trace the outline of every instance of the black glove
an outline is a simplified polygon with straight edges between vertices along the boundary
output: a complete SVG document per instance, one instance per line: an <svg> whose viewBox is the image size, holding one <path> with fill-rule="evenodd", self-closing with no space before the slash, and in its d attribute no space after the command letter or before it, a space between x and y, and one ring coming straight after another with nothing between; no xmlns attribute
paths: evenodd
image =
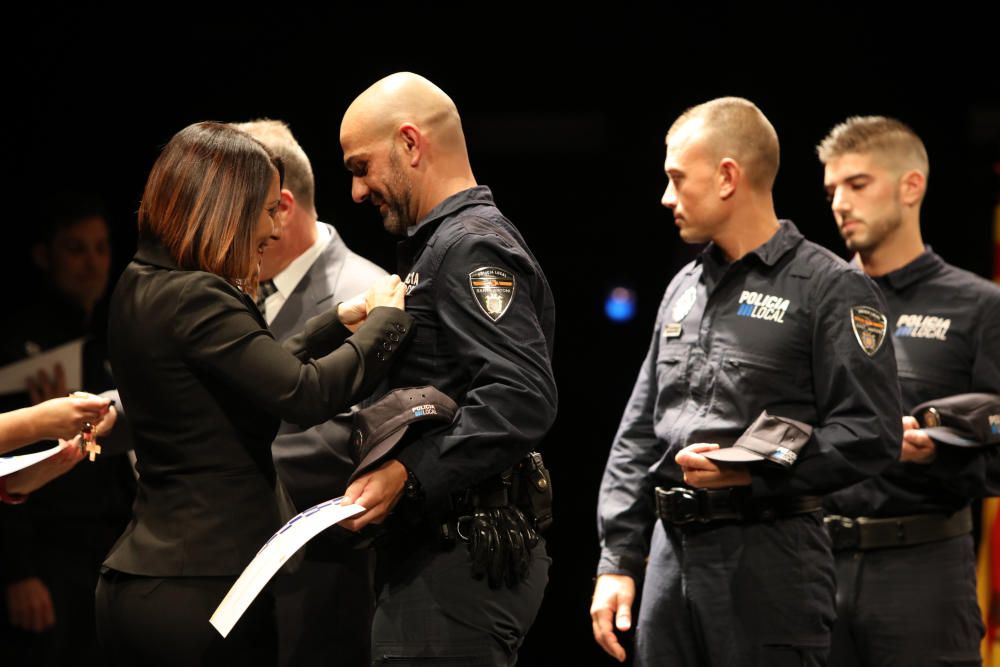
<svg viewBox="0 0 1000 667"><path fill-rule="evenodd" d="M495 589L505 584L510 588L527 578L531 561L531 549L538 543L538 535L520 510L514 506L478 510L471 518L468 541L472 573L477 580L487 577L489 586Z"/></svg>

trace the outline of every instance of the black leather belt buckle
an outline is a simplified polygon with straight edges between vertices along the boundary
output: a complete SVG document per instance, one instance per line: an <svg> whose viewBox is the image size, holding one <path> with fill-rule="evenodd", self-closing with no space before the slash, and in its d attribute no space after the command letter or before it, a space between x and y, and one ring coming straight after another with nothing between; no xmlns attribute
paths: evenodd
<svg viewBox="0 0 1000 667"><path fill-rule="evenodd" d="M675 487L668 490L658 486L655 491L658 517L663 520L674 525L682 525L705 520L705 514L704 491L679 487Z"/></svg>
<svg viewBox="0 0 1000 667"><path fill-rule="evenodd" d="M836 515L829 515L824 518L825 526L831 538L832 546L833 550L854 549L859 547L861 539L860 530L860 525L853 518Z"/></svg>

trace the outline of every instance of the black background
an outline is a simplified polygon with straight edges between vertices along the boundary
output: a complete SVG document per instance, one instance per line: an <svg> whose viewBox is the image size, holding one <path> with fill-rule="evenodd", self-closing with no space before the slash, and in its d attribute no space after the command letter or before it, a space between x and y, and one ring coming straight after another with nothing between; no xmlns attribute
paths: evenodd
<svg viewBox="0 0 1000 667"><path fill-rule="evenodd" d="M778 215L793 219L807 237L844 254L822 190L822 171L813 149L829 128L849 115L876 113L898 116L923 136L931 157L930 189L924 208L925 238L946 260L987 276L993 271L992 219L999 189L1000 90L994 16L986 9L951 2L919 17L916 4L815 3L806 8L791 3L763 10L755 3L690 7L670 3L601 5L372 3L306 10L285 3L217 9L180 4L126 8L23 6L6 20L4 166L7 206L2 277L18 293L31 273L26 254L34 221L50 193L65 188L96 190L107 202L113 227L115 276L134 251L135 212L144 180L160 146L185 125L200 120L240 121L264 116L287 120L315 166L319 217L334 224L352 248L391 270L394 250L373 208L353 205L338 143L340 117L351 100L375 80L394 71L411 70L429 77L453 97L463 117L476 178L492 187L500 208L521 230L549 275L558 307L555 367L560 389L560 416L543 449L555 479L557 520L549 541L554 561L546 602L522 653L521 665L609 663L592 642L587 612L598 551L594 523L597 490L607 451L648 341L657 303L669 278L694 251L679 242L669 213L661 207L663 136L673 118L688 106L722 95L748 96L770 117L782 142L782 165L775 192ZM611 324L603 315L604 298L618 284L638 294L638 314L630 324Z"/></svg>

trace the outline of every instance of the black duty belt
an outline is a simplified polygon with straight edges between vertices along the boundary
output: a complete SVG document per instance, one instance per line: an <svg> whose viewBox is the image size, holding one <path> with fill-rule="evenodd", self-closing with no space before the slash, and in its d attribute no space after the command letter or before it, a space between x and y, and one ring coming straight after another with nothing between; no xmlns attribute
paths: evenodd
<svg viewBox="0 0 1000 667"><path fill-rule="evenodd" d="M909 546L948 539L971 533L973 525L970 507L965 508L952 514L934 513L885 518L851 517L832 515L825 517L825 523L832 540L834 550L865 550Z"/></svg>
<svg viewBox="0 0 1000 667"><path fill-rule="evenodd" d="M752 498L745 489L730 489L712 490L677 487L669 489L656 487L655 494L657 516L663 521L672 525L681 525L698 522L702 523L725 520L748 521L766 521L778 518L814 512L821 510L821 499L816 496L806 496L763 498Z"/></svg>

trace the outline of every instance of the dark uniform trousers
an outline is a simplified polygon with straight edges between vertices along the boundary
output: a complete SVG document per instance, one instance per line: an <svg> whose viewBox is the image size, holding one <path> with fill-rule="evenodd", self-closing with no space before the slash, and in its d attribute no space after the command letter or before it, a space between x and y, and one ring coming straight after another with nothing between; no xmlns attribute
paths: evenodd
<svg viewBox="0 0 1000 667"><path fill-rule="evenodd" d="M867 550L837 550L838 612L830 663L833 667L979 665L983 627L976 595L975 555L970 535L919 544ZM930 249L903 267L875 279L885 299L896 359L903 405L908 411L923 402L965 392L997 392L1000 386L1000 286L948 264ZM936 459L928 465L896 462L875 477L826 496L824 506L829 513L855 519L862 517L885 519L915 515L952 515L972 499L991 494L990 464L996 450L939 446Z"/></svg>
<svg viewBox="0 0 1000 667"><path fill-rule="evenodd" d="M469 552L461 541L450 549L441 549L435 537L426 538L427 532L393 543L390 550L378 554L377 579L380 587L372 630L372 665L476 667L513 666L524 637L534 621L543 597L551 561L546 553L544 538L533 548L529 577L512 588L490 589L486 580L471 577Z"/></svg>
<svg viewBox="0 0 1000 667"><path fill-rule="evenodd" d="M978 647L984 631L981 614L976 604L976 579L972 536L966 536L906 547L866 550L843 550L836 553L839 597L837 601L838 613L830 659L830 667L962 667L982 664Z"/></svg>
<svg viewBox="0 0 1000 667"><path fill-rule="evenodd" d="M665 527L659 520L655 525L638 618L635 665L644 667L746 667L824 666L834 617L835 579L830 542L819 512L763 522L717 522Z"/></svg>

